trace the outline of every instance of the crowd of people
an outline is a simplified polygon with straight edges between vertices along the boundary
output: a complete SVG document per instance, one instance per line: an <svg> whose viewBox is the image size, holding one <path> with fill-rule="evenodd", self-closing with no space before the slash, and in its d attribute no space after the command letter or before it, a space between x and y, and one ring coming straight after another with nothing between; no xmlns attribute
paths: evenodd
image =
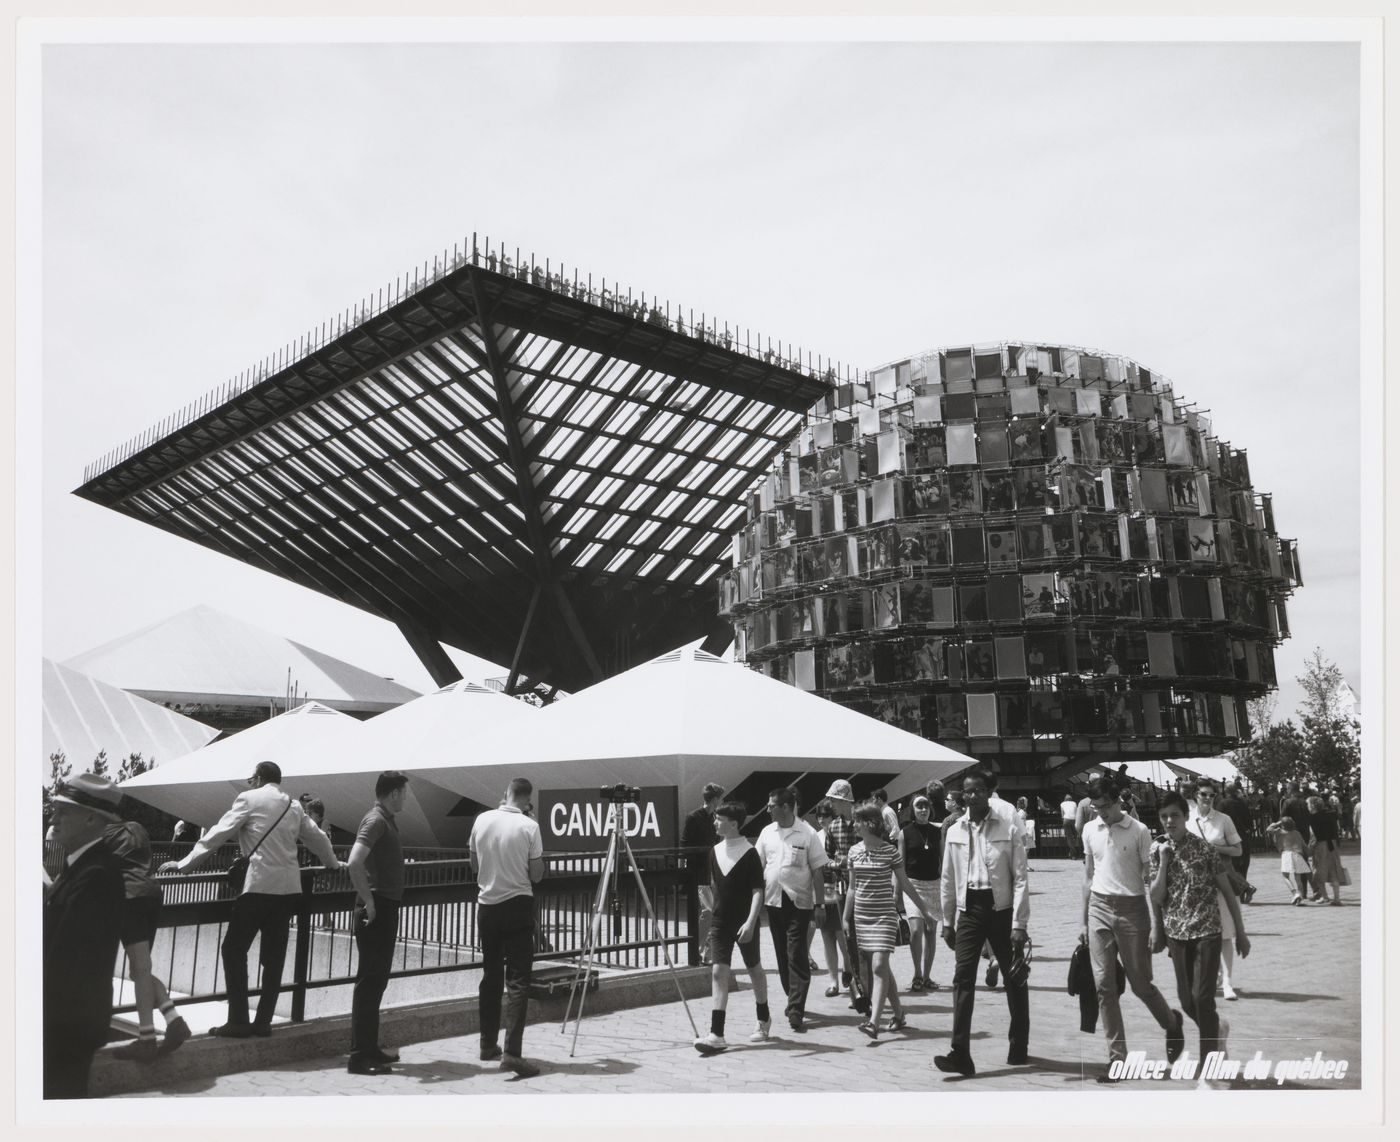
<svg viewBox="0 0 1400 1142"><path fill-rule="evenodd" d="M804 820L795 788L776 787L766 800L769 823L750 841L743 832L750 810L712 783L684 822L681 839L697 877L704 962L711 967L711 1029L694 1043L704 1056L727 1050L726 1019L736 947L752 983L756 1019L749 1043L769 1040L773 1018L759 943L762 926L769 928L784 1019L793 1033L805 1033L817 933L826 960L826 998L848 996L862 1035L899 1034L910 1026L890 962L902 944L910 948L913 993L941 989L932 978L939 934L953 957L951 1047L931 1061L940 1072L973 1076L972 1031L978 974L989 989L1003 982L1009 1017L1007 1065L1028 1066L1031 903L1028 853L1036 842L1027 797L1013 805L998 796L996 774L973 768L952 789L934 781L908 801L903 821L880 788L858 803L849 780L836 779ZM1252 834L1273 838L1293 901L1341 903L1343 807L1359 835L1359 795L1335 805L1328 794L1294 784L1268 805L1270 820L1257 830L1240 788L1203 780L1155 796L1149 812L1119 775L1104 773L1059 808L1076 857L1084 862L1080 944L1110 1062L1097 1081L1116 1082L1114 1066L1128 1055L1119 995L1128 988L1160 1025L1171 1062L1185 1049L1185 1018L1197 1025L1202 1057L1227 1043L1229 1027L1216 1011L1216 993L1236 1001L1235 958L1250 954L1244 915L1257 890L1249 879ZM178 1049L192 1034L150 964L162 893L145 829L120 815L121 790L105 777L83 774L61 785L53 799L52 837L64 856L54 877L45 869L43 1017L45 1098L86 1098L92 1057L107 1040L112 1011L111 974L118 945L125 946L137 1003L138 1036L112 1054L145 1063ZM301 851L330 871L341 864L323 826L324 808L283 793L279 766L264 760L220 820L157 872L188 875L230 840L242 854L230 876L236 890L221 949L229 1014L210 1034L232 1040L271 1035L292 917L303 889ZM535 941L534 886L544 874L544 853L529 780L514 779L497 807L475 818L468 851L479 889L478 920L483 956L479 1009L481 1058L525 1078L539 1072L522 1054ZM379 1041L379 1011L390 975L404 891L404 856L397 824L410 780L386 770L344 862L356 897L354 936L358 952L347 1069L357 1075L390 1075L398 1055ZM1179 1008L1173 1008L1152 981L1152 954L1166 950L1172 962ZM248 954L256 937L263 976L251 1018ZM164 1038L156 1038L155 1013L164 1019Z"/></svg>
<svg viewBox="0 0 1400 1142"><path fill-rule="evenodd" d="M879 789L857 804L849 781L836 780L805 821L799 816L795 789L775 788L766 802L771 821L750 843L739 830L749 814L718 785L706 785L702 804L687 817L682 842L701 858L704 961L711 965L713 1004L710 1032L694 1042L703 1056L726 1051L725 1020L735 948L753 980L757 1022L748 1042L764 1042L771 1034L770 994L760 965L760 923L766 911L788 1025L803 1033L810 978L820 967L805 950L820 932L828 978L827 999L848 994L865 1036L902 1032L909 1026L889 964L899 945L908 943L913 969L910 992L940 989L932 977L939 932L953 956L951 1049L931 1061L940 1072L975 1075L971 1044L976 989L983 961L987 988L1003 981L1009 1016L1007 1065L1028 1065L1031 900L1028 857L1036 825L1025 796L1012 805L998 796L996 774L980 769L967 773L954 790L935 782L909 800L901 822ZM1248 801L1237 783L1223 789L1211 780L1184 782L1142 804L1123 775L1107 772L1093 779L1079 801L1067 795L1061 810L1073 857L1083 861L1083 911L1079 938L1092 1028L1101 1020L1109 1062L1096 1081L1117 1083L1127 1048L1119 996L1129 989L1162 1028L1167 1059L1175 1063L1185 1048L1187 1018L1198 1031L1201 1056L1226 1049L1230 1024L1219 1016L1215 1000L1237 1001L1236 962L1250 955L1245 913L1257 890L1249 879L1252 838L1276 837L1283 874L1301 903L1311 874L1315 900L1329 884L1338 903L1340 816L1324 794L1290 786L1278 801ZM1153 983L1152 956L1166 951L1175 975L1176 1008ZM1263 804L1280 817L1256 828L1254 809ZM1359 797L1348 801L1359 829Z"/></svg>

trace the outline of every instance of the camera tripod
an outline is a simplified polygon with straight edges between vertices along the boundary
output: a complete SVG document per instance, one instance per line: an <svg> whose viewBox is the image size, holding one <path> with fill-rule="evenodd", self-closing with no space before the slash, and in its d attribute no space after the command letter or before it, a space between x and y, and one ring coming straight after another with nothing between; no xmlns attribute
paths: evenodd
<svg viewBox="0 0 1400 1142"><path fill-rule="evenodd" d="M651 941L661 948L670 974L694 1034L700 1036L682 989L668 946L661 938L657 920L626 834L622 805L615 802L614 824L597 890L584 949L575 972L560 1033L565 1033L571 1016L575 1022L569 1055L574 1056L589 982L599 944L605 942L602 938L605 919L610 903L616 905L619 899L622 875L622 857L624 853L634 876L637 890L650 921ZM575 993L578 997L578 1009L574 1011Z"/></svg>

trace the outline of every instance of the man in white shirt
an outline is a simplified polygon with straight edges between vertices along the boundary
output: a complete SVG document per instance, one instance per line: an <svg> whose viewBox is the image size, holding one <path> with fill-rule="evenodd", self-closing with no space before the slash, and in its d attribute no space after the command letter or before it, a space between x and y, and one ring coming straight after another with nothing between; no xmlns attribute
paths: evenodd
<svg viewBox="0 0 1400 1142"><path fill-rule="evenodd" d="M210 1029L210 1035L230 1038L269 1037L281 984L291 919L296 913L302 890L296 843L300 840L332 871L341 867L328 836L304 813L302 805L280 789L281 769L275 762L260 761L248 781L249 790L239 794L219 822L207 831L184 858L160 865L160 874L189 873L228 841L237 838L242 855L249 857L245 883L232 909L221 951L228 1002L228 1022ZM258 937L262 985L254 1019L248 1023L248 951Z"/></svg>
<svg viewBox="0 0 1400 1142"><path fill-rule="evenodd" d="M523 1039L535 943L533 886L544 876L542 837L538 824L528 816L534 786L525 778L512 779L501 808L481 813L474 822L469 843L470 859L478 881L478 921L482 944L482 976L479 988L480 1058L485 1061L500 1058L502 1068L525 1078L539 1074L539 1068L523 1058ZM506 1037L504 1053L498 1043L502 1022L502 993L505 997L504 1018Z"/></svg>
<svg viewBox="0 0 1400 1142"><path fill-rule="evenodd" d="M1097 818L1087 823L1082 834L1085 852L1084 923L1080 938L1088 946L1110 1058L1110 1068L1097 1077L1098 1083L1113 1083L1112 1064L1126 1059L1127 1051L1114 962L1120 959L1131 990L1147 1007L1166 1034L1167 1061L1175 1062L1185 1046L1183 1013L1172 1009L1153 983L1150 940L1154 924L1148 890L1151 873L1152 834L1146 825L1123 812L1118 781L1111 775L1101 775L1090 781L1088 797Z"/></svg>
<svg viewBox="0 0 1400 1142"><path fill-rule="evenodd" d="M822 870L828 860L824 847L814 828L797 817L797 796L795 790L784 787L770 793L767 806L773 821L759 834L755 846L765 870L765 905L782 987L787 995L786 1013L792 1030L804 1032L805 1004L810 981L808 950L809 927L817 910L825 910Z"/></svg>
<svg viewBox="0 0 1400 1142"><path fill-rule="evenodd" d="M1082 859L1082 846L1080 842L1079 832L1075 825L1077 803L1067 790L1060 805L1061 818L1070 857L1074 859Z"/></svg>
<svg viewBox="0 0 1400 1142"><path fill-rule="evenodd" d="M1224 868L1232 868L1231 858L1239 857L1243 850L1243 841L1232 818L1216 808L1220 793L1213 781L1203 780L1196 783L1196 801L1187 820L1187 830L1212 845ZM1233 1001L1238 998L1233 982L1235 927L1230 910L1221 892L1217 888L1217 903L1221 924L1221 953L1218 980L1222 987L1224 1000Z"/></svg>

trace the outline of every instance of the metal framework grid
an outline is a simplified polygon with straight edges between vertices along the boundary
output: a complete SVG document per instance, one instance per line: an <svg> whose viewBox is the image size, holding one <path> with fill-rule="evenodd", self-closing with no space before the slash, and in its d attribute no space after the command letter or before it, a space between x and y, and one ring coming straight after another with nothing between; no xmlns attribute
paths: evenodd
<svg viewBox="0 0 1400 1142"><path fill-rule="evenodd" d="M366 314L226 400L197 405L187 422L155 435L90 475L76 494L394 621L441 685L458 677L440 641L503 664L533 682L572 690L702 635L722 650L730 630L715 614L714 586L749 491L831 381L789 362L728 347L706 331L683 325L539 273L494 272L475 250L376 312Z"/></svg>

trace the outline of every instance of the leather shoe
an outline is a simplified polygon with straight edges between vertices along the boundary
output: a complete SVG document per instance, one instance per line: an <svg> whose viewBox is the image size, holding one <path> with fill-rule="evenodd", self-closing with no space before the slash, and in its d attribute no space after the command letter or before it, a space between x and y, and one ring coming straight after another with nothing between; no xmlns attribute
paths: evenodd
<svg viewBox="0 0 1400 1142"><path fill-rule="evenodd" d="M191 1031L185 1019L181 1016L177 1016L166 1026L165 1035L159 1046L158 1051L161 1056L176 1050L191 1037Z"/></svg>
<svg viewBox="0 0 1400 1142"><path fill-rule="evenodd" d="M540 1069L521 1057L509 1054L503 1054L501 1060L501 1068L511 1072L522 1078L529 1078L537 1076L541 1073Z"/></svg>
<svg viewBox="0 0 1400 1142"><path fill-rule="evenodd" d="M1028 1064L1028 1052L1026 1048L1019 1048L1013 1047L1009 1049L1007 1060L1007 1065L1022 1066Z"/></svg>
<svg viewBox="0 0 1400 1142"><path fill-rule="evenodd" d="M975 1065L969 1053L955 1051L943 1055L934 1057L934 1065L940 1071L946 1073L954 1073L966 1076L976 1075Z"/></svg>
<svg viewBox="0 0 1400 1142"><path fill-rule="evenodd" d="M377 1076L393 1074L393 1069L389 1064L378 1062L368 1058L361 1058L352 1056L347 1065L347 1073L354 1075L367 1076Z"/></svg>
<svg viewBox="0 0 1400 1142"><path fill-rule="evenodd" d="M361 1057L373 1062L386 1065L399 1062L400 1058L399 1051L392 1049L377 1048L372 1051L362 1053Z"/></svg>
<svg viewBox="0 0 1400 1142"><path fill-rule="evenodd" d="M1184 1017L1180 1011L1172 1010L1172 1027L1167 1031L1165 1047L1168 1063L1175 1063L1182 1053L1185 1047L1184 1024Z"/></svg>
<svg viewBox="0 0 1400 1142"><path fill-rule="evenodd" d="M250 1026L251 1034L256 1037L265 1038L271 1037L272 1032L272 1028L270 1024L266 1024L255 1022Z"/></svg>
<svg viewBox="0 0 1400 1142"><path fill-rule="evenodd" d="M251 1037L254 1033L250 1024L226 1023L210 1028L209 1035L217 1037L239 1039Z"/></svg>
<svg viewBox="0 0 1400 1142"><path fill-rule="evenodd" d="M482 1045L480 1049L479 1056L482 1061L494 1061L502 1057L502 1051L499 1045L492 1044L490 1045Z"/></svg>

